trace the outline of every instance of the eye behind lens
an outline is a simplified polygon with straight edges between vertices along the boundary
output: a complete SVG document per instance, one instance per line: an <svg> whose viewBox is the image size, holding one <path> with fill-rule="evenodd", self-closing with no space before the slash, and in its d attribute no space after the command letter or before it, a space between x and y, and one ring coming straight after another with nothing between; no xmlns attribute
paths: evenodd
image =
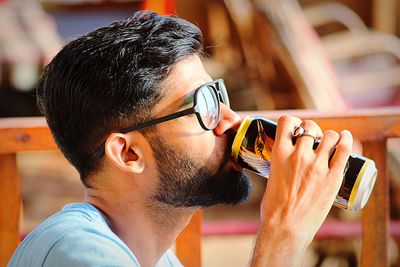
<svg viewBox="0 0 400 267"><path fill-rule="evenodd" d="M215 89L211 86L206 86L208 87L204 87L204 89L199 92L197 106L198 104L200 116L204 125L209 129L214 129L216 126L218 122L219 116L219 102Z"/></svg>

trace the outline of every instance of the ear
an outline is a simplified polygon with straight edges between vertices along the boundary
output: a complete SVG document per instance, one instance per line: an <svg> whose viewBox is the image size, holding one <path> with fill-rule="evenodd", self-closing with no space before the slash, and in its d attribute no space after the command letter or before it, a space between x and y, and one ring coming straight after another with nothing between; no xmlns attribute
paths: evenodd
<svg viewBox="0 0 400 267"><path fill-rule="evenodd" d="M145 164L142 152L139 145L135 143L135 137L130 134L112 133L107 139L105 146L105 153L114 166L125 172L138 173L142 173L144 169Z"/></svg>

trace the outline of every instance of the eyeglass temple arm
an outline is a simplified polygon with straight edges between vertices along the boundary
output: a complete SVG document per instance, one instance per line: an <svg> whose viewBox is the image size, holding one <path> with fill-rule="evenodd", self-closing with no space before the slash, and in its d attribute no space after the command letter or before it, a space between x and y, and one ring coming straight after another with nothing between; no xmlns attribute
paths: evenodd
<svg viewBox="0 0 400 267"><path fill-rule="evenodd" d="M187 109L171 114L155 119L149 121L141 124L130 127L125 128L119 131L121 133L127 133L132 131L136 131L147 127L161 123L181 117L188 115L195 112L195 111L194 107L190 107L192 108Z"/></svg>
<svg viewBox="0 0 400 267"><path fill-rule="evenodd" d="M127 133L132 131L136 131L154 125L168 121L177 118L185 116L190 114L195 113L195 107L192 107L172 114L166 115L166 116L151 120L147 122L133 126L122 129L118 132L123 133ZM96 152L96 157L100 158L100 157L104 155L105 151L105 141Z"/></svg>

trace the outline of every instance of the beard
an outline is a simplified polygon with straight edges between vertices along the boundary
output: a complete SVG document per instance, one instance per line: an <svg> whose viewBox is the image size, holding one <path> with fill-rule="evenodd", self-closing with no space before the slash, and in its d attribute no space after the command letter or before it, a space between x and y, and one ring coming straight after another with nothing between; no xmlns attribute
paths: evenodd
<svg viewBox="0 0 400 267"><path fill-rule="evenodd" d="M247 200L251 190L249 179L245 173L237 171L232 168L228 168L227 164L230 160L230 156L231 146L234 138L234 134L230 132L226 147L216 171L208 168L208 164L190 156L187 152L179 151L175 148L169 145L157 135L152 137L150 143L155 155L158 170L160 175L159 184L153 197L156 201L176 207L207 207L219 204L238 204Z"/></svg>

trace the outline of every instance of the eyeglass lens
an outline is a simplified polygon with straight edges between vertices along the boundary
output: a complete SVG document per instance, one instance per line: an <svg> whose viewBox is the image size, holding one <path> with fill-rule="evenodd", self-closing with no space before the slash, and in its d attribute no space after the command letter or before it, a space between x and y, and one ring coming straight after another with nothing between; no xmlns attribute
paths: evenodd
<svg viewBox="0 0 400 267"><path fill-rule="evenodd" d="M222 80L216 84L217 89L219 93L222 97L222 102L228 107L230 107L229 97L228 96L226 88L224 84L224 82L222 82Z"/></svg>
<svg viewBox="0 0 400 267"><path fill-rule="evenodd" d="M204 124L208 129L212 129L215 128L216 124L218 123L219 113L218 100L215 94L214 88L206 86L208 87L203 87L199 92L197 100L197 102L199 109L199 113L202 120Z"/></svg>

